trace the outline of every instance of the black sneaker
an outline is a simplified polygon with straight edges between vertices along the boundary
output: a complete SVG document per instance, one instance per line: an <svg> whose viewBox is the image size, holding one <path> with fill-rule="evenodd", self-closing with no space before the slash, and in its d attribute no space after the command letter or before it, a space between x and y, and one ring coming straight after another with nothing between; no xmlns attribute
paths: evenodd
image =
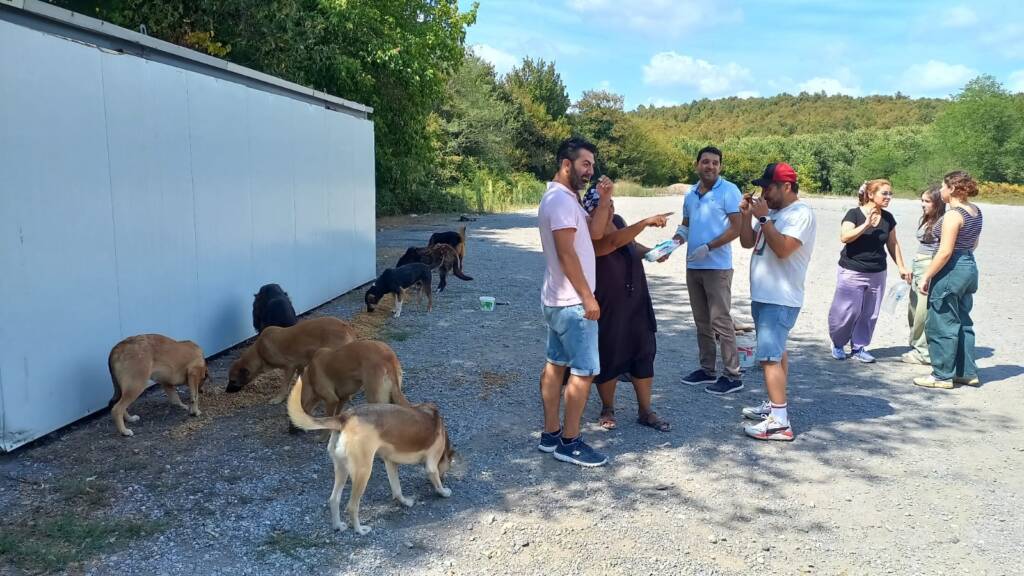
<svg viewBox="0 0 1024 576"><path fill-rule="evenodd" d="M683 377L682 379L682 383L693 386L712 384L716 382L716 379L714 375L710 374L703 369L698 369Z"/></svg>
<svg viewBox="0 0 1024 576"><path fill-rule="evenodd" d="M740 379L732 379L724 375L718 378L715 382L705 387L706 392L717 395L724 395L741 390L745 387Z"/></svg>
<svg viewBox="0 0 1024 576"><path fill-rule="evenodd" d="M550 453L554 452L560 443L561 428L557 432L553 433L542 431L539 443L537 447L541 452Z"/></svg>
<svg viewBox="0 0 1024 576"><path fill-rule="evenodd" d="M596 451L588 445L582 439L582 434L573 441L567 444L560 440L558 445L553 454L554 458L563 462L567 462L586 467L597 467L606 464L608 460L607 456Z"/></svg>

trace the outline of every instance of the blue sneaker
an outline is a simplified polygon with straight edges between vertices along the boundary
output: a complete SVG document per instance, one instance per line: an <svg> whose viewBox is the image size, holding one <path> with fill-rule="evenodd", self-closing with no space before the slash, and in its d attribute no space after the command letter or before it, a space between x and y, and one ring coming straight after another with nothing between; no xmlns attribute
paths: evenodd
<svg viewBox="0 0 1024 576"><path fill-rule="evenodd" d="M864 363L873 363L876 361L875 357L870 354L863 348L858 348L852 351L851 356L852 357Z"/></svg>
<svg viewBox="0 0 1024 576"><path fill-rule="evenodd" d="M839 347L833 346L831 354L832 358L836 360L844 360L848 357L843 347Z"/></svg>
<svg viewBox="0 0 1024 576"><path fill-rule="evenodd" d="M723 395L742 390L744 386L742 382L739 378L730 378L722 374L717 380L717 381L705 387L706 392L716 395Z"/></svg>
<svg viewBox="0 0 1024 576"><path fill-rule="evenodd" d="M608 460L607 456L596 451L588 445L582 439L582 434L573 441L567 444L560 439L559 443L553 454L554 458L563 462L567 462L586 467L597 467L606 464Z"/></svg>
<svg viewBox="0 0 1024 576"><path fill-rule="evenodd" d="M693 386L700 385L706 385L715 383L717 379L715 376L702 369L698 369L683 377L682 379L682 383Z"/></svg>
<svg viewBox="0 0 1024 576"><path fill-rule="evenodd" d="M537 447L540 451L547 453L554 453L560 442L561 428L556 433L550 433L542 431L539 443Z"/></svg>

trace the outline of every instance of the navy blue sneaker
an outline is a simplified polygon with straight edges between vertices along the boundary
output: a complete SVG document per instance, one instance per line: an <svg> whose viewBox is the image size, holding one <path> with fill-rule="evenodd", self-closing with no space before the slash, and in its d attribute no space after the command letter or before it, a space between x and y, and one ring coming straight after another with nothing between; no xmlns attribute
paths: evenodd
<svg viewBox="0 0 1024 576"><path fill-rule="evenodd" d="M542 431L539 443L537 447L541 451L547 453L554 453L560 442L561 429L553 433L550 433Z"/></svg>
<svg viewBox="0 0 1024 576"><path fill-rule="evenodd" d="M682 383L693 386L700 385L706 385L716 383L716 377L703 369L698 369L683 377L682 379Z"/></svg>
<svg viewBox="0 0 1024 576"><path fill-rule="evenodd" d="M563 462L567 462L586 467L597 467L606 464L608 460L607 456L596 451L588 445L582 439L582 434L568 444L561 439L553 454L554 458Z"/></svg>
<svg viewBox="0 0 1024 576"><path fill-rule="evenodd" d="M705 387L706 392L717 395L723 395L742 390L744 386L741 380L737 378L733 379L723 375L718 378L715 382Z"/></svg>

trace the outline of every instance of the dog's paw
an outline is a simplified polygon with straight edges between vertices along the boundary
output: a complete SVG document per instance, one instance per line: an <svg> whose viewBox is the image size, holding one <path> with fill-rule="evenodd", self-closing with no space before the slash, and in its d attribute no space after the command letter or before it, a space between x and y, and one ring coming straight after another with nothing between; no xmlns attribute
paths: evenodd
<svg viewBox="0 0 1024 576"><path fill-rule="evenodd" d="M334 530L340 532L346 531L348 527L346 523L342 522L333 525Z"/></svg>
<svg viewBox="0 0 1024 576"><path fill-rule="evenodd" d="M354 529L357 533L361 535L365 535L371 532L371 528L369 526L363 525L358 525L354 527Z"/></svg>
<svg viewBox="0 0 1024 576"><path fill-rule="evenodd" d="M439 495L445 498L451 497L452 493L451 489L442 486L437 492Z"/></svg>
<svg viewBox="0 0 1024 576"><path fill-rule="evenodd" d="M126 437L132 437L134 434L132 430L126 428L125 430L121 432L122 435Z"/></svg>
<svg viewBox="0 0 1024 576"><path fill-rule="evenodd" d="M194 408L189 411L191 416L196 417L200 417L202 414L200 410L196 408Z"/></svg>
<svg viewBox="0 0 1024 576"><path fill-rule="evenodd" d="M131 423L138 422L141 418L137 415L126 415L125 418L126 421Z"/></svg>
<svg viewBox="0 0 1024 576"><path fill-rule="evenodd" d="M403 496L399 498L396 498L401 504L407 507L411 507L415 504L415 500L411 497Z"/></svg>

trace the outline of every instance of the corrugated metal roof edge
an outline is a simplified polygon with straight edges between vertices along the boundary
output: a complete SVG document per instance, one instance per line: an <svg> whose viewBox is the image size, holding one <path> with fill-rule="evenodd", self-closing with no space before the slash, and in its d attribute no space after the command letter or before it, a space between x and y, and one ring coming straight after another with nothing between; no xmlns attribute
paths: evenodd
<svg viewBox="0 0 1024 576"><path fill-rule="evenodd" d="M373 108L362 104L344 99L239 65L103 21L38 0L10 0L0 3L0 7L11 6L26 13L81 30L136 45L141 49L139 56L149 59L153 59L146 51L153 51L178 59L187 61L244 79L261 84L268 85L306 100L311 99L321 101L330 108L339 107L365 117L373 112Z"/></svg>

